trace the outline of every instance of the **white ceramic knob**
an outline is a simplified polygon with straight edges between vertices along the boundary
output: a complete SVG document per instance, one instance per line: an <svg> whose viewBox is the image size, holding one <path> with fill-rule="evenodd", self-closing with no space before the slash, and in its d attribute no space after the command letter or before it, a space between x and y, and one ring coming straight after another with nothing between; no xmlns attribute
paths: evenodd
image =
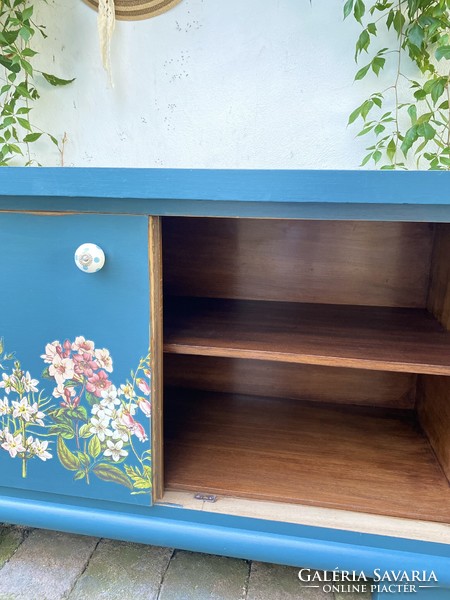
<svg viewBox="0 0 450 600"><path fill-rule="evenodd" d="M78 247L75 253L75 263L79 269L86 273L94 273L100 270L104 266L105 260L105 255L102 249L94 243L85 243Z"/></svg>

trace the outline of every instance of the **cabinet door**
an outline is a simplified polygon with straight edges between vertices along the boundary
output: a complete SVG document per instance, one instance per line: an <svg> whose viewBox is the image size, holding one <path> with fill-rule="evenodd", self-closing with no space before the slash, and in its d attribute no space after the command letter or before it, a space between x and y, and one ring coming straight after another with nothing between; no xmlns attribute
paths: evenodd
<svg viewBox="0 0 450 600"><path fill-rule="evenodd" d="M4 213L0 216L0 458L1 486L90 498L149 505L151 501L150 380L150 299L148 218L141 216L91 215L47 215ZM105 266L96 273L83 272L75 265L74 256L77 247L92 242L105 251Z"/></svg>

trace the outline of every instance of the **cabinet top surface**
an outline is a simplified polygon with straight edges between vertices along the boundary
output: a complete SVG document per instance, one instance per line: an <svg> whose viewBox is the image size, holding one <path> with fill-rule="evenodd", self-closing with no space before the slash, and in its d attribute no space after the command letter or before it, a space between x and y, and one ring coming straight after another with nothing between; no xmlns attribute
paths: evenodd
<svg viewBox="0 0 450 600"><path fill-rule="evenodd" d="M312 170L233 170L165 169L65 168L0 168L0 210L69 210L194 215L320 218L373 218L377 210L385 218L392 218L382 207L398 210L393 219L401 218L401 206L411 208L418 207L425 211L432 207L440 207L444 212L441 216L428 213L418 215L421 220L450 220L450 173L435 171L334 171ZM366 212L355 212L354 207L367 208ZM339 207L346 207L346 213L337 213Z"/></svg>

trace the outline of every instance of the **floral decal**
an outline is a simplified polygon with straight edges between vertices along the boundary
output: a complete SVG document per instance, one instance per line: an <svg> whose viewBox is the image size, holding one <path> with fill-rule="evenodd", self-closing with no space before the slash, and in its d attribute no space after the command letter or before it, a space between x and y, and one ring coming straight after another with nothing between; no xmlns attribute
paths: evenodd
<svg viewBox="0 0 450 600"><path fill-rule="evenodd" d="M45 462L56 457L64 468L74 472L74 480L84 480L89 486L93 477L126 486L132 494L150 493L152 485L151 452L148 448L149 419L151 415L150 356L141 359L136 371L131 371L130 378L116 387L111 380L113 361L107 348L96 348L94 342L79 335L73 341L66 339L62 344L57 340L47 344L41 357L46 365L41 377L51 383L51 394L39 388L39 381L26 372L13 354L4 352L4 340L0 339L0 424L0 448L12 458L21 460L21 475L26 478L29 460L37 459Z"/></svg>

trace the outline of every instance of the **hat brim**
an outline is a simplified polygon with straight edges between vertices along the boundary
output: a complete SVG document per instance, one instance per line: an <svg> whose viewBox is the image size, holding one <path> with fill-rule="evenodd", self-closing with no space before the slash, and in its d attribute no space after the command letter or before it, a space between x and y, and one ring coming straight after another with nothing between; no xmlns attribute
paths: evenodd
<svg viewBox="0 0 450 600"><path fill-rule="evenodd" d="M115 12L117 20L142 20L157 16L169 10L182 1L180 0L115 0ZM96 10L98 9L98 0L83 0L87 5Z"/></svg>

